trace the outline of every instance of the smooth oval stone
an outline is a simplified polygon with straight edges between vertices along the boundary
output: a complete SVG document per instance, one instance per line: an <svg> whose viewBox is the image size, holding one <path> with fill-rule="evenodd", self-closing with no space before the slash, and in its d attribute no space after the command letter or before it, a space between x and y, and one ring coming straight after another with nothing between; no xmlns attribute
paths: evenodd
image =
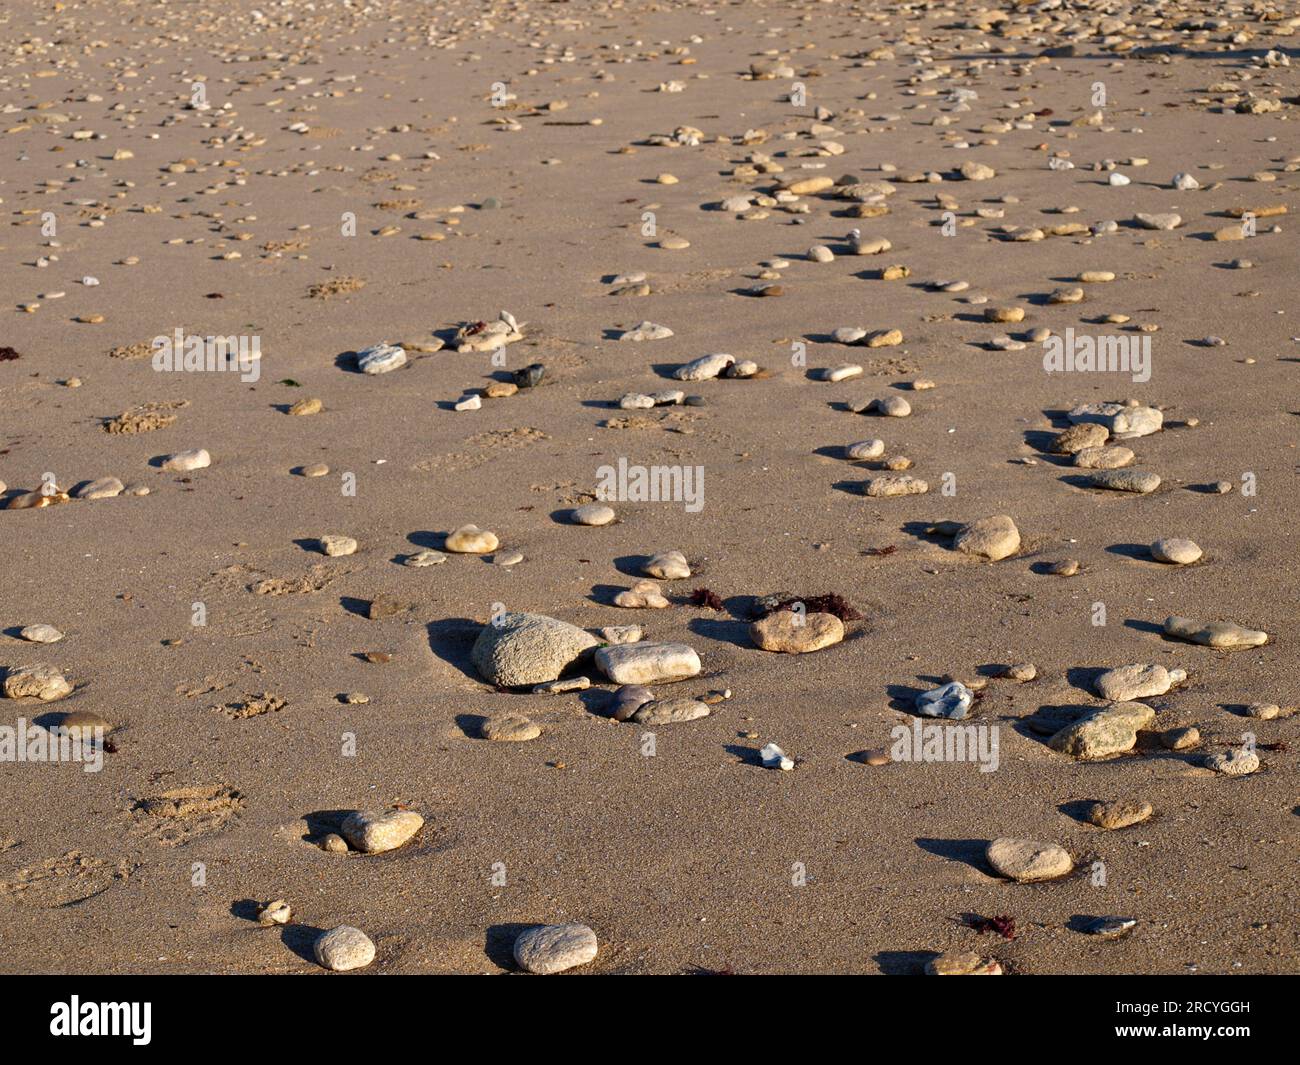
<svg viewBox="0 0 1300 1065"><path fill-rule="evenodd" d="M1100 447L1086 447L1074 452L1074 467L1089 469L1116 469L1130 466L1135 459L1135 454L1131 449L1120 446L1102 446Z"/></svg>
<svg viewBox="0 0 1300 1065"><path fill-rule="evenodd" d="M867 408L867 413L873 413L888 417L896 417L900 418L910 416L911 412L911 407L907 400L900 396L890 396L882 399L875 399Z"/></svg>
<svg viewBox="0 0 1300 1065"><path fill-rule="evenodd" d="M650 688L641 685L622 685L614 694L611 706L611 717L620 722L630 720L635 712L647 703L654 701L654 695Z"/></svg>
<svg viewBox="0 0 1300 1065"><path fill-rule="evenodd" d="M691 570L684 554L676 549L654 553L642 566L642 572L651 577L667 580L682 579L691 576Z"/></svg>
<svg viewBox="0 0 1300 1065"><path fill-rule="evenodd" d="M878 458L884 454L886 445L884 441L879 439L872 439L851 444L846 447L846 457L851 460L870 460Z"/></svg>
<svg viewBox="0 0 1300 1065"><path fill-rule="evenodd" d="M116 497L124 491L124 485L118 478L109 476L93 480L79 487L73 494L77 499L99 499Z"/></svg>
<svg viewBox="0 0 1300 1065"><path fill-rule="evenodd" d="M275 899L259 909L257 916L258 924L267 925L286 925L291 919L293 911L285 899Z"/></svg>
<svg viewBox="0 0 1300 1065"><path fill-rule="evenodd" d="M485 721L481 727L481 735L487 740L506 742L528 742L541 736L541 728L529 718L520 714L509 713L492 717Z"/></svg>
<svg viewBox="0 0 1300 1065"><path fill-rule="evenodd" d="M1073 868L1073 861L1067 852L1059 845L1011 838L1000 838L989 843L986 852L987 859L996 872L1005 877L1024 883L1054 879L1070 873Z"/></svg>
<svg viewBox="0 0 1300 1065"><path fill-rule="evenodd" d="M1281 708L1278 704L1268 703L1252 703L1247 706L1245 711L1247 716L1262 720L1271 720L1277 718L1281 712Z"/></svg>
<svg viewBox="0 0 1300 1065"><path fill-rule="evenodd" d="M1080 564L1078 560L1072 559L1064 559L1047 564L1046 571L1049 575L1053 575L1065 577L1073 576L1079 572Z"/></svg>
<svg viewBox="0 0 1300 1065"><path fill-rule="evenodd" d="M631 720L639 724L654 726L695 720L709 715L711 711L709 705L691 698L674 698L676 699L652 700L643 704L632 713Z"/></svg>
<svg viewBox="0 0 1300 1065"><path fill-rule="evenodd" d="M446 536L445 549L454 553L486 554L496 550L499 545L497 535L472 524L465 524Z"/></svg>
<svg viewBox="0 0 1300 1065"><path fill-rule="evenodd" d="M513 955L517 964L526 971L537 974L553 974L592 962L598 953L598 940L593 930L583 924L572 923L563 925L543 926L526 930L519 935L513 946Z"/></svg>
<svg viewBox="0 0 1300 1065"><path fill-rule="evenodd" d="M974 693L959 681L953 681L940 687L922 693L915 698L914 707L917 715L929 717L941 717L956 720L965 719L974 701Z"/></svg>
<svg viewBox="0 0 1300 1065"><path fill-rule="evenodd" d="M365 853L381 853L398 848L408 841L424 824L424 817L412 811L393 810L380 812L353 811L342 821L340 832L354 848Z"/></svg>
<svg viewBox="0 0 1300 1065"><path fill-rule="evenodd" d="M471 660L484 679L500 687L530 686L557 680L563 671L583 658L600 641L581 628L544 615L525 613L504 613L483 627L472 648Z"/></svg>
<svg viewBox="0 0 1300 1065"><path fill-rule="evenodd" d="M407 362L406 351L398 345L380 343L361 350L356 354L356 367L363 373L369 375L383 374L400 368Z"/></svg>
<svg viewBox="0 0 1300 1065"><path fill-rule="evenodd" d="M592 502L579 506L573 510L571 516L574 523L587 526L601 526L606 525L614 521L616 515L612 507L600 502Z"/></svg>
<svg viewBox="0 0 1300 1065"><path fill-rule="evenodd" d="M1082 930L1087 934L1096 936L1103 939L1118 939L1132 931L1137 923L1136 919L1126 917L1110 916L1104 916L1095 918L1085 923Z"/></svg>
<svg viewBox="0 0 1300 1065"><path fill-rule="evenodd" d="M953 539L953 546L956 550L992 561L998 561L1012 555L1019 550L1021 542L1020 534L1013 519L1006 515L996 515L965 524Z"/></svg>
<svg viewBox="0 0 1300 1065"><path fill-rule="evenodd" d="M1185 565L1194 563L1202 557L1202 551L1199 546L1189 539L1177 538L1163 538L1151 544L1150 549L1152 555L1157 561L1179 565Z"/></svg>
<svg viewBox="0 0 1300 1065"><path fill-rule="evenodd" d="M372 963L376 953L374 944L364 933L352 926L341 925L318 936L313 945L313 952L319 964L332 971L341 972L365 967Z"/></svg>
<svg viewBox="0 0 1300 1065"><path fill-rule="evenodd" d="M1201 738L1200 730L1194 727L1173 728L1161 734L1161 742L1167 749L1177 751L1189 749L1199 745Z"/></svg>
<svg viewBox="0 0 1300 1065"><path fill-rule="evenodd" d="M686 644L654 644L634 643L600 648L595 654L595 663L614 683L639 685L680 679L697 675L702 669L697 652Z"/></svg>
<svg viewBox="0 0 1300 1065"><path fill-rule="evenodd" d="M164 458L161 468L168 471L177 472L186 472L208 467L211 463L210 453L205 449L195 449L174 454Z"/></svg>
<svg viewBox="0 0 1300 1065"><path fill-rule="evenodd" d="M751 624L749 632L751 638L757 646L766 651L792 654L809 653L842 642L845 632L843 622L833 614L797 612L793 610L777 610Z"/></svg>
<svg viewBox="0 0 1300 1065"><path fill-rule="evenodd" d="M1148 819L1153 814L1154 809L1151 803L1143 801L1116 800L1109 802L1095 802L1089 807L1087 815L1090 822L1099 827L1109 830L1116 830L1132 826Z"/></svg>
<svg viewBox="0 0 1300 1065"><path fill-rule="evenodd" d="M26 641L39 643L55 643L63 638L64 634L53 626L46 624L38 624L23 627L20 631L20 636Z"/></svg>
<svg viewBox="0 0 1300 1065"><path fill-rule="evenodd" d="M1154 472L1131 469L1103 469L1095 472L1089 476L1089 483L1095 487L1138 494L1147 494L1158 488L1162 479Z"/></svg>

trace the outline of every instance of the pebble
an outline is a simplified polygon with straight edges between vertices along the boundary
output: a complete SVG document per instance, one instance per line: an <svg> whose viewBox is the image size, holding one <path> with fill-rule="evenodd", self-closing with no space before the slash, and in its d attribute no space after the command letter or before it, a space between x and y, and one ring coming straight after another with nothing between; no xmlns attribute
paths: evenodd
<svg viewBox="0 0 1300 1065"><path fill-rule="evenodd" d="M911 407L907 400L900 396L889 396L882 399L875 399L867 406L866 412L888 417L901 418L911 416Z"/></svg>
<svg viewBox="0 0 1300 1065"><path fill-rule="evenodd" d="M524 742L533 740L541 736L541 727L522 714L508 713L488 718L481 726L481 734L486 740L505 742Z"/></svg>
<svg viewBox="0 0 1300 1065"><path fill-rule="evenodd" d="M325 851L331 853L347 853L349 849L347 842L341 836L336 833L328 833L320 839L319 844L320 848Z"/></svg>
<svg viewBox="0 0 1300 1065"><path fill-rule="evenodd" d="M373 942L360 930L351 926L341 925L319 935L314 941L313 952L316 960L325 968L338 973L365 967L373 962L376 951Z"/></svg>
<svg viewBox="0 0 1300 1065"><path fill-rule="evenodd" d="M1115 440L1129 439L1153 434L1161 429L1163 424L1163 413L1155 408L1140 406L1130 406L1114 403L1092 403L1076 407L1069 412L1068 417L1071 422L1077 424L1095 423L1104 426Z"/></svg>
<svg viewBox="0 0 1300 1065"><path fill-rule="evenodd" d="M765 651L793 654L810 653L841 642L845 635L844 625L836 615L818 612L802 614L791 610L777 610L750 625L749 634L755 644Z"/></svg>
<svg viewBox="0 0 1300 1065"><path fill-rule="evenodd" d="M1072 559L1063 559L1047 564L1045 571L1048 575L1067 577L1076 575L1080 569L1080 564L1078 560Z"/></svg>
<svg viewBox="0 0 1300 1065"><path fill-rule="evenodd" d="M454 411L461 412L479 410L482 406L482 397L476 393L464 397L453 404Z"/></svg>
<svg viewBox="0 0 1300 1065"><path fill-rule="evenodd" d="M1202 557L1202 550L1196 543L1189 539L1179 538L1162 538L1152 543L1149 549L1154 559L1160 562L1178 565L1188 565L1194 563Z"/></svg>
<svg viewBox="0 0 1300 1065"><path fill-rule="evenodd" d="M399 848L413 837L425 823L423 817L416 812L405 810L390 810L379 812L354 811L343 819L340 830L342 835L353 848L364 853L381 853Z"/></svg>
<svg viewBox="0 0 1300 1065"><path fill-rule="evenodd" d="M46 702L60 699L70 694L73 690L73 686L57 668L47 664L34 664L9 669L3 681L3 690L5 697L13 699L34 697Z"/></svg>
<svg viewBox="0 0 1300 1065"><path fill-rule="evenodd" d="M558 680L534 686L532 690L532 694L560 694L585 690L591 687L591 680L585 676L577 676L570 678Z"/></svg>
<svg viewBox="0 0 1300 1065"><path fill-rule="evenodd" d="M927 961L924 972L929 975L1003 975L1003 968L996 959L990 959L973 952L945 952Z"/></svg>
<svg viewBox="0 0 1300 1065"><path fill-rule="evenodd" d="M928 492L928 482L909 474L887 474L867 480L864 484L864 495L874 498L881 498L923 494Z"/></svg>
<svg viewBox="0 0 1300 1065"><path fill-rule="evenodd" d="M263 925L283 925L288 924L292 916L292 909L284 899L275 899L259 909L257 916L258 922Z"/></svg>
<svg viewBox="0 0 1300 1065"><path fill-rule="evenodd" d="M356 367L363 373L369 375L383 374L401 368L407 361L407 353L400 346L388 343L380 343L361 350L356 354Z"/></svg>
<svg viewBox="0 0 1300 1065"><path fill-rule="evenodd" d="M599 648L595 655L596 666L612 681L621 685L646 685L664 681L671 681L698 675L702 668L697 652L688 645L678 643L660 644L637 643Z"/></svg>
<svg viewBox="0 0 1300 1065"><path fill-rule="evenodd" d="M537 685L559 679L561 673L584 658L600 641L581 628L545 615L529 613L504 613L482 627L471 651L471 660L481 675L492 684L506 688Z"/></svg>
<svg viewBox="0 0 1300 1065"><path fill-rule="evenodd" d="M1003 306L999 307L986 307L982 315L986 321L996 323L1017 323L1024 320L1025 312L1023 308L1016 306Z"/></svg>
<svg viewBox="0 0 1300 1065"><path fill-rule="evenodd" d="M870 439L848 445L845 450L846 457L851 460L870 460L879 458L884 454L886 445L884 441L879 439Z"/></svg>
<svg viewBox="0 0 1300 1065"><path fill-rule="evenodd" d="M643 637L643 631L640 625L620 625L618 626L606 626L597 630L601 639L605 642L611 644L622 644L639 642Z"/></svg>
<svg viewBox="0 0 1300 1065"><path fill-rule="evenodd" d="M1033 681L1037 676L1037 667L1032 663L1022 663L1008 666L999 673L1004 679L1008 679L1022 683Z"/></svg>
<svg viewBox="0 0 1300 1065"><path fill-rule="evenodd" d="M997 515L976 520L962 526L953 539L953 546L956 550L992 561L998 561L1014 554L1019 550L1021 542L1020 533L1013 519L1006 515Z"/></svg>
<svg viewBox="0 0 1300 1065"><path fill-rule="evenodd" d="M926 691L916 696L914 703L914 708L917 715L925 717L939 717L954 720L964 720L975 700L975 692L959 681L952 681L937 688Z"/></svg>
<svg viewBox="0 0 1300 1065"><path fill-rule="evenodd" d="M614 521L616 516L613 508L603 503L593 502L579 506L572 511L571 516L573 523L586 526L602 526L607 525Z"/></svg>
<svg viewBox="0 0 1300 1065"><path fill-rule="evenodd" d="M784 771L794 770L795 764L776 743L769 743L760 750L759 755L761 763L765 768L773 768Z"/></svg>
<svg viewBox="0 0 1300 1065"><path fill-rule="evenodd" d="M1170 670L1161 665L1132 664L1108 670L1097 676L1093 686L1099 696L1113 702L1127 702L1162 695L1187 679L1187 673L1180 669Z"/></svg>
<svg viewBox="0 0 1300 1065"><path fill-rule="evenodd" d="M990 180L996 176L995 168L973 160L968 160L961 165L959 171L964 180L975 181Z"/></svg>
<svg viewBox="0 0 1300 1065"><path fill-rule="evenodd" d="M1169 231L1178 228L1182 223L1182 218L1179 214L1172 212L1162 213L1138 213L1135 217L1135 222L1142 228L1153 230Z"/></svg>
<svg viewBox="0 0 1300 1065"><path fill-rule="evenodd" d="M1130 466L1135 458L1134 452L1126 447L1113 445L1109 446L1082 448L1074 453L1073 463L1075 467L1087 469L1116 469Z"/></svg>
<svg viewBox="0 0 1300 1065"><path fill-rule="evenodd" d="M1185 750L1198 746L1201 741L1201 735L1197 727L1182 727L1167 730L1161 734L1161 744L1169 750L1178 751Z"/></svg>
<svg viewBox="0 0 1300 1065"><path fill-rule="evenodd" d="M1161 482L1161 478L1153 472L1133 469L1103 469L1092 473L1088 479L1090 484L1095 487L1137 494L1148 494L1156 490Z"/></svg>
<svg viewBox="0 0 1300 1065"><path fill-rule="evenodd" d="M1233 748L1225 752L1215 752L1206 755L1204 759L1205 767L1218 773L1230 776L1241 776L1253 774L1260 768L1260 759L1255 751L1243 748Z"/></svg>
<svg viewBox="0 0 1300 1065"><path fill-rule="evenodd" d="M1021 883L1044 881L1067 875L1073 870L1073 862L1067 851L1059 845L1012 838L1000 838L989 842L986 851L986 857L989 863L998 874Z"/></svg>
<svg viewBox="0 0 1300 1065"><path fill-rule="evenodd" d="M484 530L473 524L467 524L458 528L446 537L445 550L455 553L478 554L486 554L496 550L500 542L494 533Z"/></svg>
<svg viewBox="0 0 1300 1065"><path fill-rule="evenodd" d="M590 927L576 923L529 928L518 936L513 947L514 961L525 971L536 974L553 974L587 964L596 958L598 951L597 936Z"/></svg>
<svg viewBox="0 0 1300 1065"><path fill-rule="evenodd" d="M294 416L309 416L320 412L323 408L323 402L318 398L308 398L297 401L288 408L287 413Z"/></svg>
<svg viewBox="0 0 1300 1065"><path fill-rule="evenodd" d="M47 644L58 642L65 634L53 626L46 624L36 624L23 627L18 634L26 641Z"/></svg>
<svg viewBox="0 0 1300 1065"><path fill-rule="evenodd" d="M1281 708L1278 704L1268 703L1251 703L1246 708L1246 716L1261 720L1273 720L1281 714Z"/></svg>
<svg viewBox="0 0 1300 1065"><path fill-rule="evenodd" d="M446 561L447 556L442 552L431 549L425 549L406 557L403 561L404 565L415 568L422 568L440 564Z"/></svg>
<svg viewBox="0 0 1300 1065"><path fill-rule="evenodd" d="M658 584L650 580L642 580L633 585L631 589L621 591L614 596L613 603L618 607L635 609L639 608L664 609L671 605L668 599L663 596Z"/></svg>
<svg viewBox="0 0 1300 1065"><path fill-rule="evenodd" d="M710 706L701 701L689 698L677 698L662 700L651 700L640 705L631 715L631 720L641 725L654 726L696 720L707 716L711 713Z"/></svg>
<svg viewBox="0 0 1300 1065"><path fill-rule="evenodd" d="M1089 422L1084 422L1073 425L1059 433L1048 446L1052 453L1072 455L1084 450L1096 448L1105 444L1111 434L1105 425Z"/></svg>
<svg viewBox="0 0 1300 1065"><path fill-rule="evenodd" d="M653 701L655 697L651 689L643 685L622 685L614 694L611 706L611 713L614 719L621 722L630 720L635 712L644 705Z"/></svg>
<svg viewBox="0 0 1300 1065"><path fill-rule="evenodd" d="M1088 819L1092 824L1107 830L1119 830L1146 821L1155 812L1151 802L1127 800L1114 800L1107 802L1095 802L1090 805L1087 812Z"/></svg>
<svg viewBox="0 0 1300 1065"><path fill-rule="evenodd" d="M301 475L305 477L314 478L324 476L330 472L330 468L327 464L321 463L314 463L301 468Z"/></svg>
<svg viewBox="0 0 1300 1065"><path fill-rule="evenodd" d="M698 358L679 367L672 373L675 379L685 381L698 381L714 379L736 361L733 355L727 354L712 354Z"/></svg>
<svg viewBox="0 0 1300 1065"><path fill-rule="evenodd" d="M211 457L206 449L194 449L173 454L164 458L161 468L168 471L177 472L187 472L207 468L211 463Z"/></svg>
<svg viewBox="0 0 1300 1065"><path fill-rule="evenodd" d="M325 535L318 541L320 549L325 555L333 557L353 555L358 549L358 542L351 537L339 535Z"/></svg>
<svg viewBox="0 0 1300 1065"><path fill-rule="evenodd" d="M1109 706L1083 712L1082 716L1051 735L1047 744L1051 749L1083 761L1100 760L1132 749L1136 744L1138 732L1154 721L1155 711L1145 704L1134 702L1117 702Z"/></svg>
<svg viewBox="0 0 1300 1065"><path fill-rule="evenodd" d="M1082 930L1086 934L1107 940L1119 939L1128 934L1137 926L1137 920L1133 918L1114 916L1103 916L1091 919L1084 924Z"/></svg>
<svg viewBox="0 0 1300 1065"><path fill-rule="evenodd" d="M825 371L825 380L833 383L859 376L863 373L863 368L856 364L842 364Z"/></svg>
<svg viewBox="0 0 1300 1065"><path fill-rule="evenodd" d="M124 490L124 484L116 477L102 477L86 483L78 488L72 493L75 498L92 500L97 499L113 498L121 494Z"/></svg>
<svg viewBox="0 0 1300 1065"><path fill-rule="evenodd" d="M1263 631L1249 629L1229 621L1215 621L1204 623L1187 617L1171 616L1165 620L1163 627L1165 634L1194 643L1225 650L1237 650L1261 646L1268 642L1269 634Z"/></svg>
<svg viewBox="0 0 1300 1065"><path fill-rule="evenodd" d="M650 340L664 339L674 336L673 330L665 326L648 321L643 321L635 327L620 334L617 339L621 341L632 341L636 342Z"/></svg>
<svg viewBox="0 0 1300 1065"><path fill-rule="evenodd" d="M691 570L685 555L680 551L675 549L655 553L642 564L642 572L651 577L666 580L683 579L691 576Z"/></svg>
<svg viewBox="0 0 1300 1065"><path fill-rule="evenodd" d="M499 552L492 557L492 563L496 565L508 568L516 565L524 561L524 556L522 552L514 549L502 552Z"/></svg>

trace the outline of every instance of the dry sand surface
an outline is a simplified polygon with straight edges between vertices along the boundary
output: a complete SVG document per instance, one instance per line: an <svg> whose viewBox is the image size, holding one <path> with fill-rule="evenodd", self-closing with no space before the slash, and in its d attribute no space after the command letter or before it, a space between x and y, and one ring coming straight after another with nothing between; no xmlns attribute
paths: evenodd
<svg viewBox="0 0 1300 1065"><path fill-rule="evenodd" d="M1017 974L1297 971L1297 431L1300 427L1300 260L1292 230L1300 173L1300 18L1288 3L623 3L64 0L0 12L1 511L0 968L7 972L434 973L860 973L979 969ZM232 370L157 370L152 342L182 336L255 338L262 358ZM62 747L90 762L42 761L38 741L77 723L112 727ZM674 549L690 572L640 587L649 556ZM1099 371L1072 359L1092 342L1135 363ZM670 499L638 500L638 470L663 475ZM650 692L614 692L649 669Z"/></svg>

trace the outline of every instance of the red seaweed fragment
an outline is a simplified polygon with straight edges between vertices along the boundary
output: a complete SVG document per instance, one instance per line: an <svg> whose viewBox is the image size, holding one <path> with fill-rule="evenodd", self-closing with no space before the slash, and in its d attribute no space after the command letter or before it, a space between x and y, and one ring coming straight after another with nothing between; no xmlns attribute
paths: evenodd
<svg viewBox="0 0 1300 1065"><path fill-rule="evenodd" d="M692 593L690 601L695 605L721 612L724 608L724 604L720 597L707 588L698 588Z"/></svg>

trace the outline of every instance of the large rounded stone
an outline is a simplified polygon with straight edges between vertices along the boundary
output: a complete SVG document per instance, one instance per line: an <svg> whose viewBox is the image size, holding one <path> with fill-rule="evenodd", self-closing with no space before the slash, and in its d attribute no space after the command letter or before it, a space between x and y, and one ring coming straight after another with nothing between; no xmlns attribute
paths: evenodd
<svg viewBox="0 0 1300 1065"><path fill-rule="evenodd" d="M998 561L1015 553L1020 548L1021 537L1014 520L1005 514L975 520L963 526L953 539L953 546L956 550L992 561Z"/></svg>
<svg viewBox="0 0 1300 1065"><path fill-rule="evenodd" d="M424 820L421 815L412 811L399 811L395 810L376 813L357 811L351 813L342 821L341 833L353 847L365 853L380 853L395 849L403 845L422 827Z"/></svg>
<svg viewBox="0 0 1300 1065"><path fill-rule="evenodd" d="M333 971L341 972L368 966L375 958L375 947L372 941L362 932L354 927L342 925L321 934L313 944L314 955L321 965Z"/></svg>
<svg viewBox="0 0 1300 1065"><path fill-rule="evenodd" d="M991 866L1001 875L1020 882L1031 882L1053 879L1071 873L1074 864L1068 853L1060 845L1008 838L1000 838L989 843L985 854Z"/></svg>
<svg viewBox="0 0 1300 1065"><path fill-rule="evenodd" d="M600 643L596 638L577 626L543 615L528 613L504 613L483 627L473 647L471 657L476 668L486 680L503 688L539 684L558 679L561 673Z"/></svg>
<svg viewBox="0 0 1300 1065"><path fill-rule="evenodd" d="M844 625L837 616L827 613L806 613L779 609L750 625L750 635L756 645L766 651L796 654L816 651L842 641L844 637Z"/></svg>
<svg viewBox="0 0 1300 1065"><path fill-rule="evenodd" d="M596 957L598 950L596 934L583 924L571 923L560 925L535 927L522 932L514 943L513 952L516 963L528 972L539 974L552 974L589 963Z"/></svg>

